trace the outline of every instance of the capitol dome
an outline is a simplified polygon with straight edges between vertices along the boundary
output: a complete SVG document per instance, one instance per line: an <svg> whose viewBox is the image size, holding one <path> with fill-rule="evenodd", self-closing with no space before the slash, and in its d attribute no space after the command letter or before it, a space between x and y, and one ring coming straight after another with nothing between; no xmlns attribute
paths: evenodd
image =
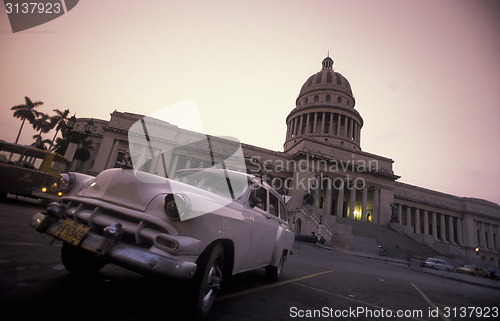
<svg viewBox="0 0 500 321"><path fill-rule="evenodd" d="M298 107L317 102L322 98L326 102L334 104L338 104L344 102L345 107L354 107L355 101L349 81L341 74L333 70L333 61L330 57L326 57L322 62L322 69L318 72L310 76L302 86L296 102ZM327 93L323 97L312 95L311 94L318 91ZM329 92L331 96L327 97Z"/></svg>
<svg viewBox="0 0 500 321"><path fill-rule="evenodd" d="M344 92L352 97L352 92L350 84L346 78L339 73L333 70L333 61L329 56L323 60L322 65L322 70L315 74L309 77L300 90L299 97L312 91L320 89L333 89Z"/></svg>
<svg viewBox="0 0 500 321"><path fill-rule="evenodd" d="M334 61L328 56L322 61L322 69L308 78L302 86L296 101L296 105L287 118L287 133L284 147L285 151L290 151L303 138L313 139L328 144L356 150L360 150L360 131L364 121L355 108L355 101L349 81L341 74L333 70Z"/></svg>

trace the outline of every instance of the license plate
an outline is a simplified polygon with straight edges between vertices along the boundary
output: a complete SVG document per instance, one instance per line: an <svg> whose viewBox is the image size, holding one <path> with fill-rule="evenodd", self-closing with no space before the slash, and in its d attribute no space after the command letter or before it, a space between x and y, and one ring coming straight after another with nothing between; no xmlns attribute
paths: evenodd
<svg viewBox="0 0 500 321"><path fill-rule="evenodd" d="M80 224L75 221L67 218L57 231L55 236L65 241L76 246L82 241L89 229L87 226Z"/></svg>

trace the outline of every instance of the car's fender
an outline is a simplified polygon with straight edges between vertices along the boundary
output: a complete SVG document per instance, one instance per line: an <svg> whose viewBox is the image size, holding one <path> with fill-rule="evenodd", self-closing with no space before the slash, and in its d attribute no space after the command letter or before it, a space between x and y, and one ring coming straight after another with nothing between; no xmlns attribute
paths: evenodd
<svg viewBox="0 0 500 321"><path fill-rule="evenodd" d="M279 263L282 256L284 250L290 252L293 246L294 238L293 232L289 228L287 224L280 222L276 236L276 240L274 246L271 261L269 265L272 266L277 266Z"/></svg>

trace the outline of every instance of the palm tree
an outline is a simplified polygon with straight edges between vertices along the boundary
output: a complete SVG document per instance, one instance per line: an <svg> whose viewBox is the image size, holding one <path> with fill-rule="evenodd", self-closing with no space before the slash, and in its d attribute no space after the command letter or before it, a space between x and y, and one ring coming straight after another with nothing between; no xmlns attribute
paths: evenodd
<svg viewBox="0 0 500 321"><path fill-rule="evenodd" d="M56 140L55 144L51 147L51 151L61 155L64 155L66 151L69 144L69 140L64 138L58 137Z"/></svg>
<svg viewBox="0 0 500 321"><path fill-rule="evenodd" d="M30 145L31 146L35 148L43 150L47 150L46 144L50 144L52 142L48 139L46 139L44 140L40 134L32 136L34 140L35 138L35 142Z"/></svg>
<svg viewBox="0 0 500 321"><path fill-rule="evenodd" d="M39 130L39 134L38 135L41 139L41 134L43 133L47 133L56 126L52 123L51 118L48 114L35 111L35 112L37 114L37 118L32 122L34 130Z"/></svg>
<svg viewBox="0 0 500 321"><path fill-rule="evenodd" d="M69 109L63 110L65 111L61 111L58 109L54 109L53 111L57 114L53 116L52 117L51 121L54 125L53 129L54 128L56 128L56 132L50 144L51 148L53 146L59 131L63 130L63 131L67 128L68 122L68 116L70 112Z"/></svg>
<svg viewBox="0 0 500 321"><path fill-rule="evenodd" d="M31 123L33 123L37 115L35 108L44 104L40 101L34 102L28 97L25 97L25 104L13 106L10 110L14 110L14 117L22 119L22 123L15 141L16 145L17 144L25 122L27 119Z"/></svg>

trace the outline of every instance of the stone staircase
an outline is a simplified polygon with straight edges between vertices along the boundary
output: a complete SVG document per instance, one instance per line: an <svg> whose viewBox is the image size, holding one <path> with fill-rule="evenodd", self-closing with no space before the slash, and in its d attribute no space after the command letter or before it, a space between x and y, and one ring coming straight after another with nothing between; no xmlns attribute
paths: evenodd
<svg viewBox="0 0 500 321"><path fill-rule="evenodd" d="M392 230L388 226L362 222L344 218L336 217L336 222L330 226L333 231L332 243L332 247L338 247L350 250L365 252L370 253L378 252L378 245L380 245L385 249L385 253L380 253L380 255L403 259L405 259L410 255L419 255L425 257L433 257L439 255L436 251L424 244L417 242L405 235ZM351 248L346 248L346 244L341 243L350 243L343 240L349 232L352 235ZM342 238L336 234L344 234Z"/></svg>
<svg viewBox="0 0 500 321"><path fill-rule="evenodd" d="M295 219L301 219L301 235L317 235L319 228L320 217L322 222L321 229L321 234L326 240L325 245L340 249L390 257L405 259L410 255L418 255L424 257L432 257L441 256L438 252L427 246L424 242L420 242L407 236L404 231L400 231L396 228L389 228L388 226L358 221L350 219L327 215L322 215L324 210L311 206L304 206L289 213ZM378 245L382 246L385 252L380 253Z"/></svg>

